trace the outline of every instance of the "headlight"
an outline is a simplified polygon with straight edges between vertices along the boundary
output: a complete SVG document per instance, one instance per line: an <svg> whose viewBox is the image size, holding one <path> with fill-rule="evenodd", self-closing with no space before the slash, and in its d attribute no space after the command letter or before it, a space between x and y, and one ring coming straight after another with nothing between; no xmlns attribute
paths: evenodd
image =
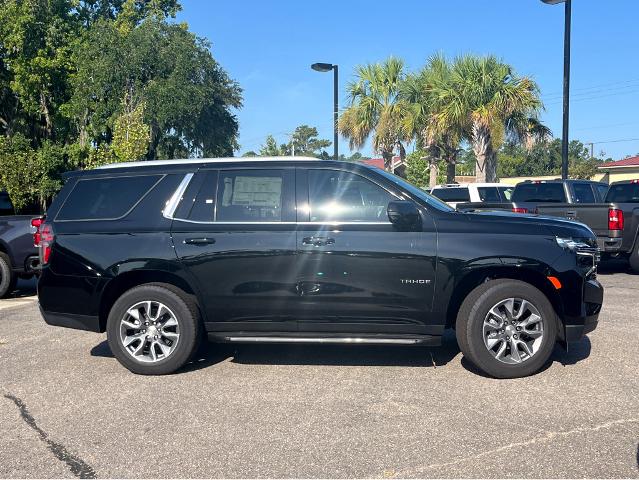
<svg viewBox="0 0 639 480"><path fill-rule="evenodd" d="M600 260L599 249L596 243L596 239L584 238L556 237L557 244L565 249L576 253L577 260L577 264L581 267L587 270L586 276L589 276L596 271L596 266L599 260Z"/></svg>
<svg viewBox="0 0 639 480"><path fill-rule="evenodd" d="M585 239L577 239L566 237L556 237L557 244L563 248L573 251L585 250L589 250L593 247L588 243L586 243Z"/></svg>

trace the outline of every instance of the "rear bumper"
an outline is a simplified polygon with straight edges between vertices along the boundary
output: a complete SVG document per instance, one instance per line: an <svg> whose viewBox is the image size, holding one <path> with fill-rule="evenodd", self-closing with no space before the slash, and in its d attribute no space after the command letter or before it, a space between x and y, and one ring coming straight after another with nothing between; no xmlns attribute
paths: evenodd
<svg viewBox="0 0 639 480"><path fill-rule="evenodd" d="M46 323L50 325L82 330L97 332L101 331L100 326L99 317L74 314L65 314L53 312L48 312L43 310L42 306L40 306L40 311Z"/></svg>
<svg viewBox="0 0 639 480"><path fill-rule="evenodd" d="M601 252L604 253L617 253L621 252L623 238L621 237L614 238L610 237L597 237L597 243Z"/></svg>
<svg viewBox="0 0 639 480"><path fill-rule="evenodd" d="M603 301L603 286L595 279L591 279L584 284L582 308L582 314L577 317L568 317L564 319L565 327L565 338L566 342L575 342L581 340L584 335L593 331L597 327L599 315Z"/></svg>

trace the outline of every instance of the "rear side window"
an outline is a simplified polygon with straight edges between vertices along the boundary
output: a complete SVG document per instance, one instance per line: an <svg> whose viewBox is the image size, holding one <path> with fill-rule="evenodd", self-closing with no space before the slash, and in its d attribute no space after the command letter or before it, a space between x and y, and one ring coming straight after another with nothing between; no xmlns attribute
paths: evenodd
<svg viewBox="0 0 639 480"><path fill-rule="evenodd" d="M468 188L459 188L453 187L451 188L436 188L432 190L431 194L436 197L446 202L461 202L470 201L470 197Z"/></svg>
<svg viewBox="0 0 639 480"><path fill-rule="evenodd" d="M138 175L106 178L79 179L56 216L56 221L93 220L114 220L126 216L149 191L162 179L163 175Z"/></svg>
<svg viewBox="0 0 639 480"><path fill-rule="evenodd" d="M284 175L282 170L255 170L220 171L217 190L217 222L275 222L282 221Z"/></svg>
<svg viewBox="0 0 639 480"><path fill-rule="evenodd" d="M596 187L599 197L600 200L603 200L606 196L608 189L608 185L602 184L597 184Z"/></svg>
<svg viewBox="0 0 639 480"><path fill-rule="evenodd" d="M611 185L605 198L605 202L630 203L639 203L639 183L629 183L625 184Z"/></svg>
<svg viewBox="0 0 639 480"><path fill-rule="evenodd" d="M497 187L478 187L477 189L481 202L500 202L501 200Z"/></svg>
<svg viewBox="0 0 639 480"><path fill-rule="evenodd" d="M573 186L573 191L575 195L575 203L595 203L596 201L591 185L586 183L574 183Z"/></svg>
<svg viewBox="0 0 639 480"><path fill-rule="evenodd" d="M512 198L513 202L565 202L565 194L563 184L559 183L526 183L524 184L518 184L515 189Z"/></svg>
<svg viewBox="0 0 639 480"><path fill-rule="evenodd" d="M499 193L500 191L501 198L503 202L507 202L511 201L514 188L512 187L498 187Z"/></svg>

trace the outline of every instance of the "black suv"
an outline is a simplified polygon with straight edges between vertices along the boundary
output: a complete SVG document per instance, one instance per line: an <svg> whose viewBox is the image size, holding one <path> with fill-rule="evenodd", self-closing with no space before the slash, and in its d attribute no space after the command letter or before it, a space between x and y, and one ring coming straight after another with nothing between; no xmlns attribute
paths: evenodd
<svg viewBox="0 0 639 480"><path fill-rule="evenodd" d="M41 227L40 255L43 267L38 286L40 308L48 324L106 333L114 355L127 369L140 374L166 374L187 363L202 336L221 342L338 343L438 346L445 328L455 328L459 346L466 357L488 374L501 378L525 376L538 371L548 359L556 342L576 341L595 328L604 293L596 277L597 246L594 234L584 225L563 220L502 213L460 213L393 174L359 164L298 158L164 160L121 164L69 174L66 185L51 206Z"/></svg>

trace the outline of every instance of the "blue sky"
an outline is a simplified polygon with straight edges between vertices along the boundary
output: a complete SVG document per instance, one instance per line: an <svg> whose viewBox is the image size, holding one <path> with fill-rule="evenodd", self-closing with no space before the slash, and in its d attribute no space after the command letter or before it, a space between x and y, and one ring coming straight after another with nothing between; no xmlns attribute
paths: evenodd
<svg viewBox="0 0 639 480"><path fill-rule="evenodd" d="M312 71L309 66L314 62L337 63L340 69L340 108L345 105L344 85L351 79L354 65L382 60L390 55L402 57L411 71L420 68L432 53L440 51L451 57L460 53L495 54L514 66L518 73L532 76L539 83L546 108L542 118L557 137L561 134L561 103L563 56L563 5L549 6L538 0L395 0L390 2L353 0L291 1L230 1L182 0L183 9L176 20L188 22L191 30L211 42L213 55L244 90L244 106L239 112L241 152L258 149L270 132L282 143L286 141L286 134L301 124L317 126L322 138L332 139L332 75ZM639 152L639 0L573 0L571 111L570 138L595 143L596 155L601 151L616 159ZM340 153L348 153L348 143L340 140ZM362 152L372 156L371 147L365 147Z"/></svg>

